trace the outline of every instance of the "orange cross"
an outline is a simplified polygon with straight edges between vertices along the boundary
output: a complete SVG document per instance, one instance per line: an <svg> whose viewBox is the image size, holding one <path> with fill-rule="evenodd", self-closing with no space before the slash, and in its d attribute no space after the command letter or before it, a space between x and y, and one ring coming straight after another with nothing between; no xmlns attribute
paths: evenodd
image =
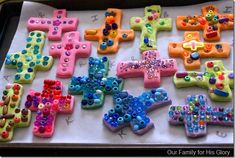
<svg viewBox="0 0 235 158"><path fill-rule="evenodd" d="M200 33L197 31L193 32L185 32L184 35L184 41L178 43L176 42L170 42L168 46L168 50L170 58L171 57L179 57L183 59L184 61L184 65L187 70L197 69L200 68L200 58L225 58L229 56L230 52L230 47L229 43L222 42L220 43L208 43L200 42Z"/></svg>
<svg viewBox="0 0 235 158"><path fill-rule="evenodd" d="M203 36L206 41L216 41L220 40L220 32L223 30L232 30L234 25L234 19L233 14L220 14L218 9L216 6L212 5L207 5L209 6L202 7L201 12L202 10L202 15L186 16L177 16L176 23L178 30L186 30L190 31L203 30Z"/></svg>

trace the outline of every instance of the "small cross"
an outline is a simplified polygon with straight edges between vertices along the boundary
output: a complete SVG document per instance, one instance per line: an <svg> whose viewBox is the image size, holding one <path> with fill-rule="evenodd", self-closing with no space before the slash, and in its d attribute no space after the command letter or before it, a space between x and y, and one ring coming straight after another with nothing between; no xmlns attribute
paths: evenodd
<svg viewBox="0 0 235 158"><path fill-rule="evenodd" d="M229 126L233 126L234 122L233 108L213 107L209 105L208 105L206 96L204 95L191 95L193 96L188 96L186 100L186 105L182 106L171 106L168 113L169 119L169 123L173 125L177 125L184 124L186 132L187 137L198 137L205 136L207 133L207 125L211 124L214 125ZM217 132L217 135L223 136L223 134Z"/></svg>
<svg viewBox="0 0 235 158"><path fill-rule="evenodd" d="M81 42L79 39L79 32L68 32L67 34L66 32L61 43L52 43L50 47L49 54L54 57L59 57L60 59L59 64L57 67L57 71L56 73L57 77L64 78L71 78L74 72L75 67L76 63L75 63L77 58L86 58L90 56L91 52L91 43L89 42Z"/></svg>
<svg viewBox="0 0 235 158"><path fill-rule="evenodd" d="M140 49L142 52L148 50L156 50L157 48L156 42L157 43L156 39L156 35L158 31L170 31L172 28L172 19L170 18L160 18L161 16L161 7L158 5L154 5L146 7L144 12L145 16L143 18L141 17L132 17L130 21L131 28L137 31L141 30L141 36ZM164 12L164 16L168 16L167 12Z"/></svg>
<svg viewBox="0 0 235 158"><path fill-rule="evenodd" d="M105 14L105 18L104 23L100 28L96 29L89 29L85 30L85 33L84 38L87 40L98 41L98 50L97 50L99 54L113 54L118 52L119 46L119 42L125 41L129 41L134 39L134 31L132 30L122 30L121 28L122 10L118 9L108 9Z"/></svg>
<svg viewBox="0 0 235 158"><path fill-rule="evenodd" d="M150 88L159 87L160 85L160 77L163 76L167 76L174 75L174 74L177 70L177 65L175 60L173 59L160 59L159 54L159 52L155 50L148 50L150 51L145 51L142 56L142 60L138 61L139 60L130 61L126 61L118 63L117 68L117 76L123 78L128 78L144 76L144 87L146 88Z"/></svg>
<svg viewBox="0 0 235 158"><path fill-rule="evenodd" d="M74 101L74 97L70 95L64 96L62 94L62 82L61 82L57 80L45 80L44 82L43 91L41 92L36 92L32 90L31 90L27 96L27 99L25 103L25 107L30 109L32 111L37 113L36 120L35 118L33 129L33 133L35 136L42 137L51 137L54 133L56 117L57 113L71 114L73 111ZM67 122L71 123L71 119Z"/></svg>
<svg viewBox="0 0 235 158"><path fill-rule="evenodd" d="M174 78L174 82L177 88L187 87L191 87L196 86L208 89L209 96L210 96L212 100L221 102L224 101L231 101L233 96L232 93L231 88L233 88L234 80L234 75L233 71L226 70L221 60L217 60L213 61L209 61L205 63L206 71L204 72L187 71L183 72L176 72Z"/></svg>
<svg viewBox="0 0 235 158"><path fill-rule="evenodd" d="M131 95L126 91L117 91L113 96L114 104L114 108L111 109L106 113L104 115L103 121L106 127L110 130L114 132L121 130L126 127L130 126L132 130L135 134L141 135L144 134L154 127L154 125L150 118L148 117L147 113L163 106L167 106L167 105L171 104L171 100L168 97L167 93L164 89L160 88L156 89L153 89L149 91L143 92L140 96L136 97L135 97ZM118 135L122 138L124 134L123 134L122 130Z"/></svg>
<svg viewBox="0 0 235 158"><path fill-rule="evenodd" d="M27 25L28 30L31 31L37 30L46 31L48 30L48 39L51 40L60 40L62 36L62 32L75 31L76 31L78 23L78 19L76 18L67 18L67 11L65 10L54 10L54 13L52 18L42 18L32 17L28 20Z"/></svg>
<svg viewBox="0 0 235 158"><path fill-rule="evenodd" d="M19 83L32 83L35 77L37 71L48 71L52 66L53 62L53 58L50 56L42 56L42 52L45 40L45 33L41 31L33 31L31 32L30 32L28 37L26 47L20 52L15 53L11 54L7 54L6 60L5 64L6 68L14 68L18 71L17 72L14 78L14 82Z"/></svg>
<svg viewBox="0 0 235 158"><path fill-rule="evenodd" d="M177 28L177 29L182 30L194 31L198 30L203 30L203 36L206 41L219 41L220 39L220 31L225 30L232 30L233 28L234 22L233 14L220 14L218 9L216 6L212 5L209 5L202 7L201 12L202 10L202 15L186 16L177 16L176 22Z"/></svg>

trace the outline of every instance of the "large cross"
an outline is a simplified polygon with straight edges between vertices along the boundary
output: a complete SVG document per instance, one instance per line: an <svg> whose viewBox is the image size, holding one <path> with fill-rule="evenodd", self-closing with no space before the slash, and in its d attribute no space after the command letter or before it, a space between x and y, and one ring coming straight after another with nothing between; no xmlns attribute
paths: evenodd
<svg viewBox="0 0 235 158"><path fill-rule="evenodd" d="M145 16L143 18L141 17L132 17L130 21L131 28L138 31L141 31L140 45L140 49L142 52L148 50L155 50L157 49L156 40L156 35L158 31L164 31L162 30L170 31L172 28L172 19L170 18L160 18L161 14L161 7L157 5L153 5L145 8L144 12Z"/></svg>
<svg viewBox="0 0 235 158"><path fill-rule="evenodd" d="M184 65L187 70L197 69L200 68L201 62L200 64L200 59L203 58L224 58L229 57L230 51L230 47L229 43L224 42L218 43L209 43L201 42L200 39L200 33L196 31L192 32L185 32L184 35L184 41L178 43L176 42L170 42L168 46L168 50L170 58L171 57L179 57L183 59L184 61Z"/></svg>
<svg viewBox="0 0 235 158"><path fill-rule="evenodd" d="M91 52L91 43L89 42L80 42L79 32L68 32L67 34L66 32L63 38L63 41L59 43L52 43L50 47L49 54L54 57L59 57L60 59L59 64L57 68L57 72L56 73L57 77L65 78L72 77L76 63L76 58L86 58L90 56Z"/></svg>
<svg viewBox="0 0 235 158"><path fill-rule="evenodd" d="M220 40L220 32L223 30L232 30L234 25L234 21L233 14L220 14L218 9L216 6L212 5L209 5L202 7L201 12L202 10L202 15L186 16L177 16L176 23L176 25L179 30L188 30L192 31L199 30L203 30L203 36L206 41L216 41Z"/></svg>
<svg viewBox="0 0 235 158"><path fill-rule="evenodd" d="M60 40L62 36L62 32L76 31L78 23L78 19L76 18L67 18L67 11L63 9L61 10L54 10L53 17L51 18L40 18L32 17L28 20L27 25L28 30L31 31L35 30L48 31L48 39L51 40Z"/></svg>
<svg viewBox="0 0 235 158"><path fill-rule="evenodd" d="M189 87L196 86L208 89L209 95L213 101L231 101L233 96L232 93L231 88L233 88L234 82L234 75L233 71L229 71L225 69L222 61L218 60L215 61L209 61L205 63L206 69L206 71L204 72L187 71L183 72L176 72L174 79L175 86L178 88Z"/></svg>
<svg viewBox="0 0 235 158"><path fill-rule="evenodd" d="M213 107L207 103L207 99L205 95L191 95L193 96L188 96L186 99L186 104L183 106L171 106L168 113L169 119L169 123L173 125L180 125L184 124L186 132L187 137L198 137L205 136L207 133L207 126L208 124L225 126L233 126L234 124L234 115L233 108L217 107Z"/></svg>
<svg viewBox="0 0 235 158"><path fill-rule="evenodd" d="M129 41L134 39L134 31L132 30L122 30L121 28L122 10L118 9L109 8L105 13L105 18L104 22L100 28L96 29L87 29L85 32L84 38L87 40L98 41L98 53L103 54L110 54L117 53L119 46L119 41Z"/></svg>
<svg viewBox="0 0 235 158"><path fill-rule="evenodd" d="M86 76L80 77L72 77L71 81L69 85L69 93L72 94L83 94L83 97L81 103L82 108L87 109L92 109L101 107L103 105L104 101L105 94L109 94L113 95L116 92L122 90L123 85L123 81L120 79L113 77L108 77L109 63L108 59L107 57L97 58L90 57L89 60L89 67L88 72L89 76L87 78Z"/></svg>
<svg viewBox="0 0 235 158"><path fill-rule="evenodd" d="M8 68L13 68L17 70L17 72L15 76L15 82L18 83L32 83L32 82L35 77L37 71L48 71L52 66L53 62L53 58L50 56L42 56L42 52L45 40L45 33L41 31L34 31L30 32L28 37L26 47L20 52L15 53L11 54L7 54L5 65Z"/></svg>
<svg viewBox="0 0 235 158"><path fill-rule="evenodd" d="M32 90L31 90L27 96L27 99L25 103L25 107L30 109L32 111L37 112L37 115L35 121L34 120L33 131L34 135L40 137L50 137L53 135L55 127L56 115L58 113L71 114L73 111L74 101L74 97L70 95L64 96L62 94L62 82L61 82L57 80L44 80L44 84L42 92L36 92Z"/></svg>
<svg viewBox="0 0 235 158"><path fill-rule="evenodd" d="M117 64L117 76L123 78L128 78L139 77L144 76L144 84L145 88L150 88L159 87L160 85L160 80L161 76L169 76L174 75L174 74L177 70L177 64L175 59L160 59L159 54L159 52L155 50L151 50L143 52L142 56L142 60L138 61L123 61Z"/></svg>
<svg viewBox="0 0 235 158"><path fill-rule="evenodd" d="M16 83L12 84L8 84L3 92L2 100L0 102L0 141L9 141L13 138L14 128L23 127L28 127L31 119L31 111L26 108L22 109L22 110L19 108L23 91L23 87L20 85Z"/></svg>
<svg viewBox="0 0 235 158"><path fill-rule="evenodd" d="M110 109L108 113L104 114L103 122L111 131L116 132L119 130L128 126L132 126L131 127L134 133L141 135L145 133L149 130L154 127L154 125L150 118L147 116L147 112L152 111L162 106L166 106L171 104L171 100L168 97L167 93L164 89L160 88L156 89L152 89L151 91L147 91L143 93L138 97L134 97L131 95L126 91L120 91L114 94L113 99L114 104L114 108Z"/></svg>

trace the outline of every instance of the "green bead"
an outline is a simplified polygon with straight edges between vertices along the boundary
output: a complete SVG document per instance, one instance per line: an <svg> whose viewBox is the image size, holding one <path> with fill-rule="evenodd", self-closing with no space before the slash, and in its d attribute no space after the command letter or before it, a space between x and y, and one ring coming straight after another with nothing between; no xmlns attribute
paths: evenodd
<svg viewBox="0 0 235 158"><path fill-rule="evenodd" d="M181 111L182 107L181 106L177 106L177 111Z"/></svg>
<svg viewBox="0 0 235 158"><path fill-rule="evenodd" d="M147 24L145 25L147 28L151 27L151 24Z"/></svg>
<svg viewBox="0 0 235 158"><path fill-rule="evenodd" d="M5 89L3 92L3 95L7 95L8 93L7 89L6 91Z"/></svg>
<svg viewBox="0 0 235 158"><path fill-rule="evenodd" d="M43 64L43 66L45 66L49 63L44 61Z"/></svg>
<svg viewBox="0 0 235 158"><path fill-rule="evenodd" d="M15 54L14 57L15 59L16 57L16 59L20 57L19 54Z"/></svg>
<svg viewBox="0 0 235 158"><path fill-rule="evenodd" d="M12 65L16 65L17 63L17 61L16 60L12 60Z"/></svg>
<svg viewBox="0 0 235 158"><path fill-rule="evenodd" d="M30 79L30 74L25 74L24 78L27 80Z"/></svg>
<svg viewBox="0 0 235 158"><path fill-rule="evenodd" d="M15 80L19 80L20 79L20 75L16 75L15 78Z"/></svg>
<svg viewBox="0 0 235 158"><path fill-rule="evenodd" d="M186 81L190 81L190 77L189 76L185 76L184 79Z"/></svg>
<svg viewBox="0 0 235 158"><path fill-rule="evenodd" d="M32 32L31 31L30 36L34 36L34 34L36 33Z"/></svg>
<svg viewBox="0 0 235 158"><path fill-rule="evenodd" d="M41 42L41 39L39 38L35 41L39 43Z"/></svg>
<svg viewBox="0 0 235 158"><path fill-rule="evenodd" d="M26 47L27 48L31 47L31 44L27 44Z"/></svg>
<svg viewBox="0 0 235 158"><path fill-rule="evenodd" d="M213 17L212 14L208 13L207 12L206 17L207 21L211 21Z"/></svg>
<svg viewBox="0 0 235 158"><path fill-rule="evenodd" d="M36 37L37 35L37 37L41 37L41 33L37 33Z"/></svg>
<svg viewBox="0 0 235 158"><path fill-rule="evenodd" d="M161 19L159 22L160 25L164 25L165 23L165 21Z"/></svg>

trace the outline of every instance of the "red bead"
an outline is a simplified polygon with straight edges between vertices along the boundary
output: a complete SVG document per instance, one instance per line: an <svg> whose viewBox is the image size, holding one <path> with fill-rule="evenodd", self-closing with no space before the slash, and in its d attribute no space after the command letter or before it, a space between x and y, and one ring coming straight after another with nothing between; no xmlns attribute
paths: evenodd
<svg viewBox="0 0 235 158"><path fill-rule="evenodd" d="M9 133L7 131L3 131L1 135L2 135L2 138L8 138L9 137Z"/></svg>
<svg viewBox="0 0 235 158"><path fill-rule="evenodd" d="M73 44L67 44L65 47L66 50L70 50L73 49Z"/></svg>
<svg viewBox="0 0 235 158"><path fill-rule="evenodd" d="M52 127L51 126L47 126L46 128L46 132L51 132L52 131Z"/></svg>
<svg viewBox="0 0 235 158"><path fill-rule="evenodd" d="M217 77L221 80L224 80L224 75L220 75Z"/></svg>
<svg viewBox="0 0 235 158"><path fill-rule="evenodd" d="M224 84L222 83L217 83L216 86L218 89L223 89L224 88Z"/></svg>
<svg viewBox="0 0 235 158"><path fill-rule="evenodd" d="M182 25L185 26L186 26L186 22L182 22Z"/></svg>
<svg viewBox="0 0 235 158"><path fill-rule="evenodd" d="M212 68L214 65L214 63L212 62L208 62L207 65L208 68Z"/></svg>
<svg viewBox="0 0 235 158"><path fill-rule="evenodd" d="M148 20L151 21L153 20L153 16L148 16Z"/></svg>
<svg viewBox="0 0 235 158"><path fill-rule="evenodd" d="M19 117L15 117L14 119L14 123L19 123L20 122L20 118Z"/></svg>

